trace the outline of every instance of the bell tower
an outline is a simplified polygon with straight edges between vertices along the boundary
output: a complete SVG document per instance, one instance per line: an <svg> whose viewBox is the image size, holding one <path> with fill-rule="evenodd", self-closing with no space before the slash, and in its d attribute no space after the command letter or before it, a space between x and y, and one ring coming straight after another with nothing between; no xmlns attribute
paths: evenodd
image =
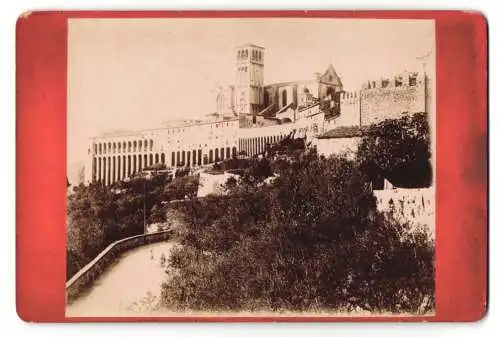
<svg viewBox="0 0 500 337"><path fill-rule="evenodd" d="M236 68L235 91L235 99L234 106L238 115L255 115L264 108L264 92L263 88L264 76L264 48L251 44L247 44L236 47Z"/></svg>

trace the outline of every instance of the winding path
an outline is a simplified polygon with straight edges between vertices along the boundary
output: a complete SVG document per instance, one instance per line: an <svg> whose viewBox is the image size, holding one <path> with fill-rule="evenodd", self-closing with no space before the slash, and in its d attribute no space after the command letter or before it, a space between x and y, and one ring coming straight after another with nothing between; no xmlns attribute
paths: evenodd
<svg viewBox="0 0 500 337"><path fill-rule="evenodd" d="M106 317L135 316L149 312L150 308L156 304L161 294L161 283L167 278L161 263L162 253L168 260L171 249L175 243L171 242L161 242L139 247L124 253L116 263L108 268L99 278L88 291L66 307L66 317Z"/></svg>

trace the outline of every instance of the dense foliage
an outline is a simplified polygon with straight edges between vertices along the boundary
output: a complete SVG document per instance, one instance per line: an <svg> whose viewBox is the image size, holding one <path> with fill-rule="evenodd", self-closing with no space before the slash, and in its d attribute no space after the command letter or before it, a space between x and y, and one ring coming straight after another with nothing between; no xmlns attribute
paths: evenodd
<svg viewBox="0 0 500 337"><path fill-rule="evenodd" d="M417 187L429 187L432 183L432 174L430 145L431 139L427 114L419 113L398 119L388 119L367 128L364 132L364 136L358 150L358 156L361 162L361 168L370 178L374 182L379 185L384 177L397 186L410 188Z"/></svg>
<svg viewBox="0 0 500 337"><path fill-rule="evenodd" d="M68 214L67 277L71 276L113 241L144 232L144 217L149 224L169 222L162 201L185 200L171 204L183 218L176 234L180 245L172 251L167 268L169 276L162 287L162 304L170 309L211 310L347 310L362 309L371 311L424 313L434 309L434 241L422 230L409 230L409 225L386 217L378 212L372 191L373 183L387 178L396 185L408 187L422 187L431 185L430 142L429 128L425 113L396 120L388 120L365 129L356 160L352 161L342 157L319 158L305 138L287 137L278 143L267 145L264 158L233 158L213 165L211 171L227 171L239 174L241 179L232 178L226 183L227 194L197 199L198 178L189 174L189 169L176 170L173 181L169 175L153 175L152 179L140 178L106 187L98 184L76 186L68 197ZM163 170L159 165L151 170Z"/></svg>
<svg viewBox="0 0 500 337"><path fill-rule="evenodd" d="M258 184L262 179L242 179L240 184L231 184L229 194L225 196L211 196L201 200L189 200L182 205L185 216L185 227L178 230L180 246L171 253L168 271L170 277L163 287L163 304L169 308L203 310L290 310L331 309L350 310L357 307L372 311L414 312L432 310L434 303L434 244L424 232L409 232L407 226L387 220L376 211L375 202L368 179L358 168L356 163L342 158L319 159L312 153L293 161L271 162L262 159L261 165L270 165L279 176L269 185Z"/></svg>
<svg viewBox="0 0 500 337"><path fill-rule="evenodd" d="M81 185L74 188L73 193L68 196L67 211L67 278L69 278L101 252L108 245L117 240L130 236L144 233L144 220L148 223L165 222L166 213L161 202L183 198L187 195L191 196L196 193L198 180L197 176L184 176L171 181L167 175L157 175L150 179L134 179L128 182L119 182L111 186L103 186L99 184L92 184L88 186Z"/></svg>

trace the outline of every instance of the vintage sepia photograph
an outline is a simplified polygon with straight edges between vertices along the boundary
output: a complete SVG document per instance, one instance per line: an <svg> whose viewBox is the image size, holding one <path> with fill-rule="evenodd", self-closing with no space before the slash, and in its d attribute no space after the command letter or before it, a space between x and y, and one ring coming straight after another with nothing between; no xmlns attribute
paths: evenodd
<svg viewBox="0 0 500 337"><path fill-rule="evenodd" d="M205 18L104 19L72 18L68 20L66 283L66 317L75 317L322 316L435 316L435 136L435 29L433 20L300 18Z"/></svg>

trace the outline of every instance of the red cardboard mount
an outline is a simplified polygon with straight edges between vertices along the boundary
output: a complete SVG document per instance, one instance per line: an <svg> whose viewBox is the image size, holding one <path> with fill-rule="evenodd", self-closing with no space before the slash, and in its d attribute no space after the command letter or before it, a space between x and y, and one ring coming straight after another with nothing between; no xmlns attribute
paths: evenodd
<svg viewBox="0 0 500 337"><path fill-rule="evenodd" d="M476 321L485 316L487 309L487 253L488 249L487 168L487 22L480 13L452 11L172 11L69 11L65 12L37 12L22 14L17 23L16 41L17 159L16 164L17 220L16 251L17 312L23 320L38 322L112 321L216 321L220 322L321 321ZM269 18L274 17L323 18L435 19L437 67L436 92L437 129L436 190L436 311L434 317L258 317L94 318L65 318L66 214L66 154L68 18L208 18Z"/></svg>

